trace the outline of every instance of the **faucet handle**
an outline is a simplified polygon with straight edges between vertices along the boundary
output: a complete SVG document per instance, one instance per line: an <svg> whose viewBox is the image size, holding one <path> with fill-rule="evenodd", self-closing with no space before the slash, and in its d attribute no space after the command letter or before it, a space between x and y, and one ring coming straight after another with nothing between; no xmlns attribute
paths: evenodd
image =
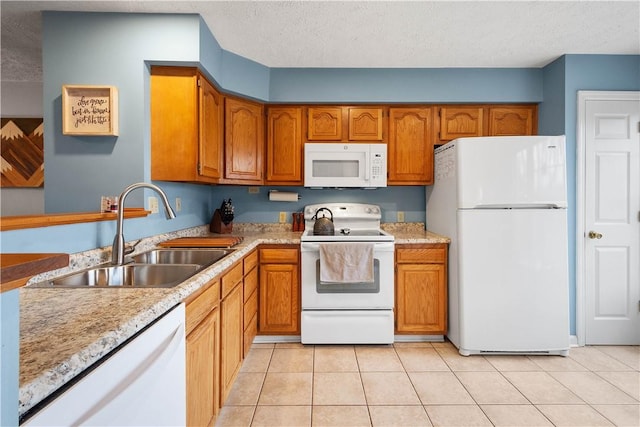
<svg viewBox="0 0 640 427"><path fill-rule="evenodd" d="M140 243L142 239L139 239L139 240L129 245L125 244L124 253L126 255L130 254L135 251L136 246Z"/></svg>

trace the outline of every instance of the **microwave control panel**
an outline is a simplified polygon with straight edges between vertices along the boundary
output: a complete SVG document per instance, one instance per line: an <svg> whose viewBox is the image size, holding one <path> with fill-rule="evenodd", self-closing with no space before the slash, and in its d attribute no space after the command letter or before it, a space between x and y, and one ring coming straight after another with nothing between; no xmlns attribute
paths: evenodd
<svg viewBox="0 0 640 427"><path fill-rule="evenodd" d="M386 186L387 163L386 154L386 145L381 147L377 146L371 149L370 156L370 174L371 172L370 180L373 185L377 184L381 186Z"/></svg>

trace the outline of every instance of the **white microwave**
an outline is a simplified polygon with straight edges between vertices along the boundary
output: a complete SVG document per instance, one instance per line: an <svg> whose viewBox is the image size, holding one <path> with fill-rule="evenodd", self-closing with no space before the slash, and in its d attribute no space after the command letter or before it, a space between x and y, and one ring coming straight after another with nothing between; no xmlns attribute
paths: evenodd
<svg viewBox="0 0 640 427"><path fill-rule="evenodd" d="M382 143L305 143L304 187L321 188L325 187L338 188L354 187L361 188L387 187L387 145Z"/></svg>

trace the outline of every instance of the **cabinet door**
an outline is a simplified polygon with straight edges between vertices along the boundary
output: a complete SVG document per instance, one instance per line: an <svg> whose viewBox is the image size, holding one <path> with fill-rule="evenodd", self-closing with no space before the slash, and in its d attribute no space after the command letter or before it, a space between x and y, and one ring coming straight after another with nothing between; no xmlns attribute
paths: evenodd
<svg viewBox="0 0 640 427"><path fill-rule="evenodd" d="M506 136L529 135L533 135L537 132L535 128L537 125L535 122L536 110L535 106L511 106L509 107L491 107L489 110L489 119L488 132L490 136Z"/></svg>
<svg viewBox="0 0 640 427"><path fill-rule="evenodd" d="M310 141L338 141L342 140L342 131L343 127L342 116L342 111L341 107L310 107L308 110L308 132L307 139Z"/></svg>
<svg viewBox="0 0 640 427"><path fill-rule="evenodd" d="M299 334L299 276L297 264L260 264L259 310L259 333Z"/></svg>
<svg viewBox="0 0 640 427"><path fill-rule="evenodd" d="M389 115L388 168L389 172L388 185L427 185L433 183L433 147L432 108L390 108Z"/></svg>
<svg viewBox="0 0 640 427"><path fill-rule="evenodd" d="M224 119L224 113L223 96L217 92L213 85L201 76L199 79L199 152L198 171L200 175L211 178L218 179L222 177L223 153Z"/></svg>
<svg viewBox="0 0 640 427"><path fill-rule="evenodd" d="M198 129L198 92L195 69L175 67L152 67L150 81L151 180L180 181L197 181Z"/></svg>
<svg viewBox="0 0 640 427"><path fill-rule="evenodd" d="M219 310L215 309L186 337L186 346L187 422L187 426L211 426L218 412L219 404L219 353L220 349L219 334L220 323Z"/></svg>
<svg viewBox="0 0 640 427"><path fill-rule="evenodd" d="M440 133L439 137L440 141L449 141L457 138L466 137L476 137L483 136L483 107L444 107L440 109Z"/></svg>
<svg viewBox="0 0 640 427"><path fill-rule="evenodd" d="M397 269L396 309L397 317L396 328L397 332L436 334L446 334L446 269L444 264L398 264Z"/></svg>
<svg viewBox="0 0 640 427"><path fill-rule="evenodd" d="M263 107L260 105L232 98L225 98L225 181L231 183L262 184L263 176L264 126Z"/></svg>
<svg viewBox="0 0 640 427"><path fill-rule="evenodd" d="M368 108L350 107L348 112L349 122L349 141L383 141L383 112L382 108Z"/></svg>
<svg viewBox="0 0 640 427"><path fill-rule="evenodd" d="M303 185L302 166L303 153L302 132L302 107L276 107L268 109L267 126L267 151L266 184L293 185Z"/></svg>
<svg viewBox="0 0 640 427"><path fill-rule="evenodd" d="M221 326L221 367L220 371L221 379L221 397L220 406L222 407L232 387L234 381L241 366L243 355L243 342L244 338L243 329L243 288L240 282L222 301L220 306Z"/></svg>

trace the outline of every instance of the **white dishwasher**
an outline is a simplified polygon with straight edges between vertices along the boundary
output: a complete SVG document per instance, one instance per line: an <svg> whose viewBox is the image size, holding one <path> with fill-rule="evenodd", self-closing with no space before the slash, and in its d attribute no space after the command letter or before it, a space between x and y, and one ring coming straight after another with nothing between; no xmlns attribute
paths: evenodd
<svg viewBox="0 0 640 427"><path fill-rule="evenodd" d="M26 426L76 426L80 425L107 426L181 426L186 424L185 329L185 308L183 303L177 306L149 327L120 348L106 360L72 385L22 424Z"/></svg>

